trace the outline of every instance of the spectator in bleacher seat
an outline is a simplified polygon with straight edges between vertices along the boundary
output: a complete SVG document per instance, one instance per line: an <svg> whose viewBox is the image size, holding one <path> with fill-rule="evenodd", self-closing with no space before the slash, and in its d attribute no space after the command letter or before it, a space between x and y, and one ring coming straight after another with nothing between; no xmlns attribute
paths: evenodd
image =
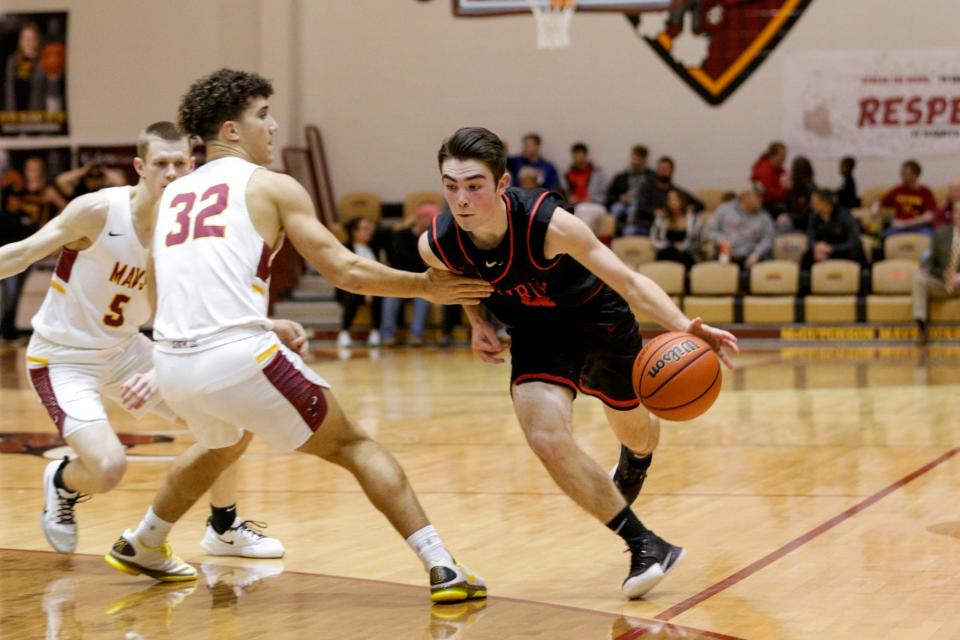
<svg viewBox="0 0 960 640"><path fill-rule="evenodd" d="M700 217L689 204L685 193L681 189L673 188L668 192L664 209L658 209L650 236L652 246L656 251L656 259L682 262L688 270L697 261L701 245L702 227Z"/></svg>
<svg viewBox="0 0 960 640"><path fill-rule="evenodd" d="M567 194L567 201L571 204L576 205L583 202L603 203L605 198L605 181L602 170L591 161L588 148L585 143L579 142L571 146L571 164L564 176L565 187Z"/></svg>
<svg viewBox="0 0 960 640"><path fill-rule="evenodd" d="M516 174L517 187L525 189L539 189L539 173L537 169L533 167L528 166L523 168Z"/></svg>
<svg viewBox="0 0 960 640"><path fill-rule="evenodd" d="M802 267L807 270L816 262L831 259L842 259L856 261L862 265L864 261L859 225L848 210L839 206L833 193L825 189L817 189L812 192L810 199L812 214L807 230L808 240L808 249L802 261Z"/></svg>
<svg viewBox="0 0 960 640"><path fill-rule="evenodd" d="M349 348L354 346L349 332L359 309L364 304L370 305L372 322L367 344L371 347L380 347L381 337L378 328L381 324L382 298L373 296L356 294L344 290L336 289L335 298L342 307L341 323L337 341L337 348ZM364 218L355 218L344 224L348 237L346 245L350 250L360 256L371 260L378 261L377 252L371 245L375 230L375 225L371 220Z"/></svg>
<svg viewBox="0 0 960 640"><path fill-rule="evenodd" d="M717 208L706 226L705 235L706 240L716 245L720 259L735 262L748 269L768 256L772 250L775 233L773 220L762 206L762 186L752 182L739 196L736 200L723 204Z"/></svg>
<svg viewBox="0 0 960 640"><path fill-rule="evenodd" d="M112 169L101 163L90 163L79 168L61 173L55 178L55 183L61 194L68 200L112 186L124 186L126 182L123 173Z"/></svg>
<svg viewBox="0 0 960 640"><path fill-rule="evenodd" d="M847 156L841 159L839 165L839 171L842 181L837 193L837 204L842 208L849 210L860 208L862 203L861 199L858 193L855 179L853 173L857 163L853 157Z"/></svg>
<svg viewBox="0 0 960 640"><path fill-rule="evenodd" d="M960 227L960 200L955 200L953 204L952 225L941 227L934 232L930 250L924 259L922 269L915 274L913 286L913 312L919 328L921 343L927 340L928 302L930 298L941 299L960 296Z"/></svg>
<svg viewBox="0 0 960 640"><path fill-rule="evenodd" d="M622 231L631 215L637 210L641 201L646 202L650 200L656 177L655 173L647 166L648 150L644 145L635 145L631 150L629 162L627 169L615 175L607 190L606 199L606 207L615 218L617 222L615 235L622 235Z"/></svg>
<svg viewBox="0 0 960 640"><path fill-rule="evenodd" d="M523 136L522 141L521 153L515 156L511 156L508 161L508 170L512 176L519 176L521 169L528 166L536 169L538 173L538 186L545 189L552 190L561 187L559 175L554 165L541 156L541 137L535 133L528 133Z"/></svg>
<svg viewBox="0 0 960 640"><path fill-rule="evenodd" d="M419 205L416 209L414 217L400 228L393 232L387 252L388 262L395 269L411 272L424 272L427 268L420 256L418 245L419 238L427 229L440 211L436 204L427 202ZM384 298L382 305L382 320L380 326L381 339L385 346L393 346L397 344L398 317L407 299L398 298ZM421 346L431 306L429 301L415 297L411 302L413 306L409 344L413 346Z"/></svg>
<svg viewBox="0 0 960 640"><path fill-rule="evenodd" d="M787 199L790 186L790 180L784 166L787 155L786 146L781 142L771 142L767 149L758 159L753 166L750 179L753 182L758 182L763 186L764 194L762 203L764 208L773 216L777 216L787 209Z"/></svg>
<svg viewBox="0 0 960 640"><path fill-rule="evenodd" d="M815 182L813 166L809 159L804 156L796 156L791 165L790 182L791 186L787 196L787 209L777 217L776 226L778 233L785 233L797 231L806 232L811 221L810 196L817 187Z"/></svg>
<svg viewBox="0 0 960 640"><path fill-rule="evenodd" d="M655 170L655 178L654 187L651 192L651 200L646 206L651 207L654 213L665 208L668 194L673 190L678 190L684 195L688 207L697 213L703 211L705 207L704 203L695 197L691 193L676 185L673 181L675 170L675 162L670 156L663 156L658 160Z"/></svg>
<svg viewBox="0 0 960 640"><path fill-rule="evenodd" d="M946 201L943 207L937 211L933 221L933 227L935 230L945 226L952 225L954 220L954 204L960 200L960 178L952 181L949 185Z"/></svg>
<svg viewBox="0 0 960 640"><path fill-rule="evenodd" d="M934 231L932 226L937 208L934 195L928 187L918 182L923 169L916 160L906 160L901 167L901 184L889 190L871 209L875 215L881 207L892 207L896 215L884 232L885 236L906 232L916 232L930 235Z"/></svg>

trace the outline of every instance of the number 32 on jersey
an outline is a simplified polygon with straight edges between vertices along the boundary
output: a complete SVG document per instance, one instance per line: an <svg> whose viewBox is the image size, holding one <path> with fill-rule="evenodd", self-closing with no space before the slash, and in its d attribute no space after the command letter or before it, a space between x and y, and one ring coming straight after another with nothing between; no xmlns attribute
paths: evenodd
<svg viewBox="0 0 960 640"><path fill-rule="evenodd" d="M224 237L226 226L208 223L209 218L222 213L228 205L229 188L227 184L221 183L207 189L198 200L197 193L181 193L174 197L169 204L173 208L180 207L176 218L177 228L166 235L165 245L169 247L184 243L191 238L191 230L193 239L208 237ZM196 215L191 224L191 213L197 204L205 205Z"/></svg>

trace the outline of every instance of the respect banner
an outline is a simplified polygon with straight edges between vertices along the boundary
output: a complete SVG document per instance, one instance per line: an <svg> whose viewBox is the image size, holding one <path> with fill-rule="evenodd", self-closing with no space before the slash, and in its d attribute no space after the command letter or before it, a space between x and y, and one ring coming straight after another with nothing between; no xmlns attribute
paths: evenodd
<svg viewBox="0 0 960 640"><path fill-rule="evenodd" d="M796 53L784 59L784 137L793 152L814 156L836 157L846 155L906 158L913 156L960 153L960 49L945 50L830 52Z"/></svg>
<svg viewBox="0 0 960 640"><path fill-rule="evenodd" d="M66 42L67 12L44 12L40 13L0 13L0 136L45 135L68 135L68 126L66 95Z"/></svg>

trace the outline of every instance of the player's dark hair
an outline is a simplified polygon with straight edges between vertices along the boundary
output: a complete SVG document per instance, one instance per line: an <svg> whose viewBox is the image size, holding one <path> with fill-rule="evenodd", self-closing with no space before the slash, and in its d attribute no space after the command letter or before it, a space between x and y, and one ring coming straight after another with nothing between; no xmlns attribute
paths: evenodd
<svg viewBox="0 0 960 640"><path fill-rule="evenodd" d="M911 169L914 174L918 177L921 175L922 170L921 166L917 160L910 159L903 162L902 167Z"/></svg>
<svg viewBox="0 0 960 640"><path fill-rule="evenodd" d="M216 138L222 124L230 120L237 120L247 106L249 100L256 97L270 98L274 91L270 81L255 73L233 70L224 68L214 72L194 82L183 97L179 108L178 117L180 129L188 135L199 135L205 142Z"/></svg>
<svg viewBox="0 0 960 640"><path fill-rule="evenodd" d="M588 148L586 144L582 142L576 142L571 147L571 153L575 153L580 152L588 155Z"/></svg>
<svg viewBox="0 0 960 640"><path fill-rule="evenodd" d="M444 162L450 159L465 160L477 160L484 164L492 173L494 181L498 182L506 171L507 155L506 149L501 139L497 135L482 127L466 127L458 130L450 137L444 141L438 152L438 165L441 169Z"/></svg>

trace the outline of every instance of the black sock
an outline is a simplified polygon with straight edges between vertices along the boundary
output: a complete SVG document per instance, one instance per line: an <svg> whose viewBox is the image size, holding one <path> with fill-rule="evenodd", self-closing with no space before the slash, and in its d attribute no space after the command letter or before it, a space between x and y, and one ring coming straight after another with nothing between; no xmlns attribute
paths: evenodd
<svg viewBox="0 0 960 640"><path fill-rule="evenodd" d="M62 476L64 470L69 463L69 458L65 457L57 469L53 481L56 488L61 489L69 493L75 493L75 491L67 487L64 482Z"/></svg>
<svg viewBox="0 0 960 640"><path fill-rule="evenodd" d="M629 451L630 455L628 457L628 461L631 467L638 470L646 471L649 467L652 461L652 453L642 455Z"/></svg>
<svg viewBox="0 0 960 640"><path fill-rule="evenodd" d="M222 534L231 528L236 518L236 504L225 507L216 507L211 504L211 513L210 524L218 534Z"/></svg>
<svg viewBox="0 0 960 640"><path fill-rule="evenodd" d="M606 524L607 527L626 541L628 545L638 540L648 531L642 523L632 511L629 506L625 506L611 521Z"/></svg>

